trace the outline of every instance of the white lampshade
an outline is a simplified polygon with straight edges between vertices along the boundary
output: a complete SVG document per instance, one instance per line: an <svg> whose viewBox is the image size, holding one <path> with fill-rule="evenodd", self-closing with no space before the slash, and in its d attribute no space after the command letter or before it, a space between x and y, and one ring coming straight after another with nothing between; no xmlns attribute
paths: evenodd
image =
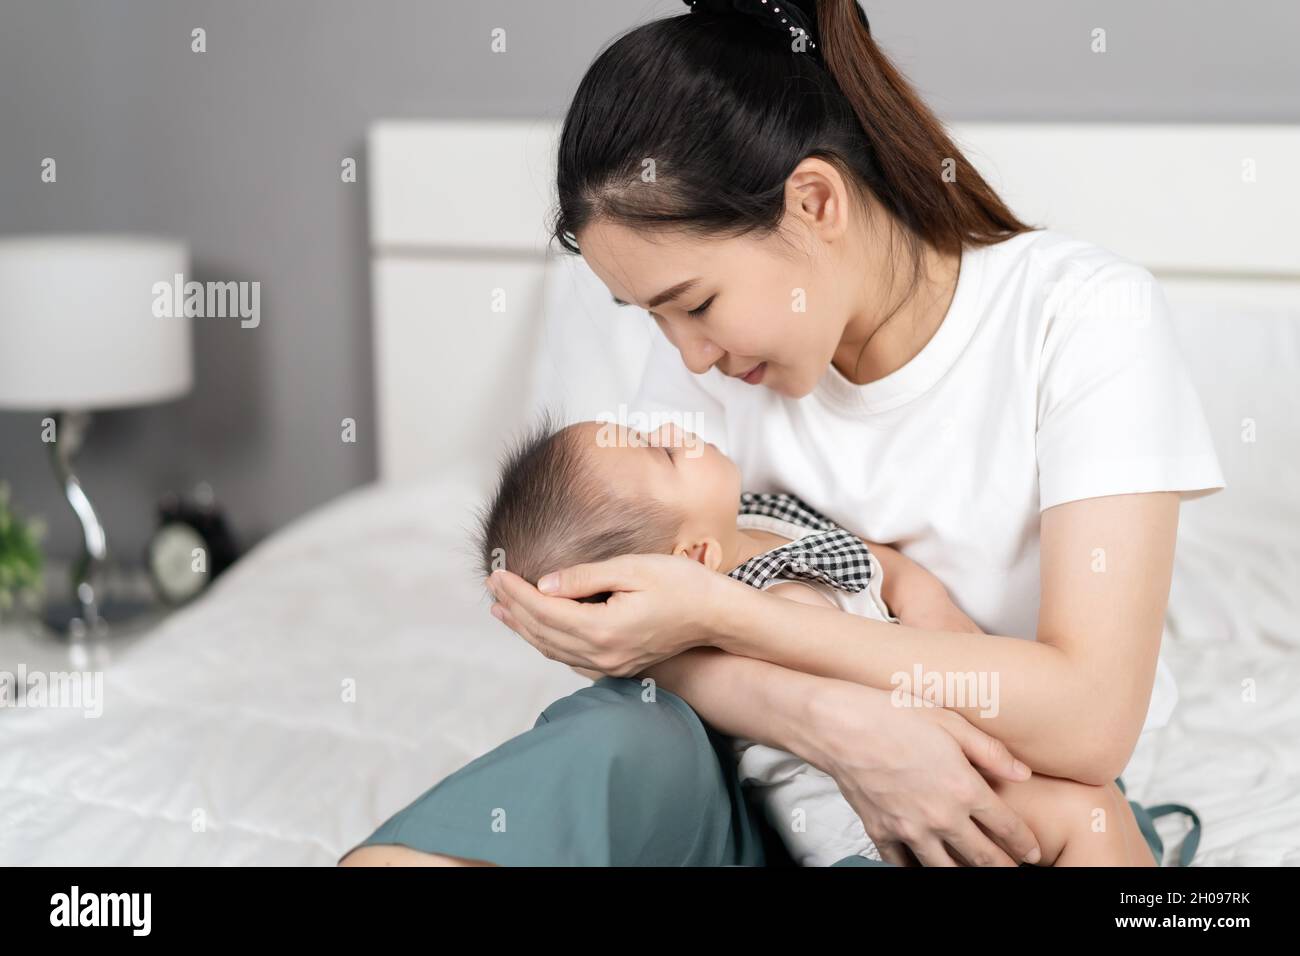
<svg viewBox="0 0 1300 956"><path fill-rule="evenodd" d="M0 237L0 409L60 411L92 410L160 402L184 395L192 386L191 320L187 317L155 317L153 307L156 282L174 286L177 275L188 272L188 249L183 242L159 238L118 235L35 235Z"/></svg>

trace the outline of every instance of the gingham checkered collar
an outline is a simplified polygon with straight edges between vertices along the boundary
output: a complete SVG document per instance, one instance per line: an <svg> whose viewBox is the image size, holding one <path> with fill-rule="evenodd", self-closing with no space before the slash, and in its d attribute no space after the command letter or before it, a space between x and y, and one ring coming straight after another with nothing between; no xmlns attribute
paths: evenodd
<svg viewBox="0 0 1300 956"><path fill-rule="evenodd" d="M860 592L868 586L871 574L870 554L863 541L816 511L795 496L787 494L743 493L739 514L769 516L815 530L806 536L753 557L728 573L730 577L760 589L774 577L810 579L850 592Z"/></svg>

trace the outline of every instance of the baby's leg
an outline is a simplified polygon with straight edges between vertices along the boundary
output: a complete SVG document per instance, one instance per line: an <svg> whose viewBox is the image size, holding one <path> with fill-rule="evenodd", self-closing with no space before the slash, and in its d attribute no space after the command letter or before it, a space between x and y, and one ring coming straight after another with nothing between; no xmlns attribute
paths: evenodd
<svg viewBox="0 0 1300 956"><path fill-rule="evenodd" d="M990 785L1022 818L1038 839L1043 855L1039 865L1072 866L1156 866L1153 855L1123 794L1113 782L1102 786L1089 785L1070 780L1035 774L1027 781L990 780Z"/></svg>

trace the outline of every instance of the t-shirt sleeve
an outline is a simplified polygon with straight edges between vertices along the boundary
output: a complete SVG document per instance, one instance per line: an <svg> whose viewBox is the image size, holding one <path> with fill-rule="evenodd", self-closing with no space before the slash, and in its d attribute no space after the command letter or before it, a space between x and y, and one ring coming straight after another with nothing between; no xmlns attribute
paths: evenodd
<svg viewBox="0 0 1300 956"><path fill-rule="evenodd" d="M641 381L628 416L646 416L648 428L670 421L719 446L724 452L728 451L724 406L704 385L705 376L694 375L685 365L675 347L656 328Z"/></svg>
<svg viewBox="0 0 1300 956"><path fill-rule="evenodd" d="M1110 263L1082 281L1058 283L1049 296L1040 368L1036 446L1040 489L1040 510L1077 499L1130 493L1177 491L1187 500L1226 487L1206 418L1178 347L1165 295L1152 275L1139 265Z"/></svg>

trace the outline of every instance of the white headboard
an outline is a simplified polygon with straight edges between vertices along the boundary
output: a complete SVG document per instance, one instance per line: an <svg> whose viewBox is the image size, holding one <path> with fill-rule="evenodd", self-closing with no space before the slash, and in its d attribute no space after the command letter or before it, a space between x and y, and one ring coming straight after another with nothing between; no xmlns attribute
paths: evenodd
<svg viewBox="0 0 1300 956"><path fill-rule="evenodd" d="M380 476L385 480L413 479L467 466L487 478L504 439L528 411L521 406L536 339L546 258L557 122L540 120L505 122L380 122L369 133L371 255ZM1300 187L1300 126L972 124L951 127L965 153L1022 219L1098 243L1145 266L1160 277L1172 304L1213 302L1300 317Z"/></svg>

